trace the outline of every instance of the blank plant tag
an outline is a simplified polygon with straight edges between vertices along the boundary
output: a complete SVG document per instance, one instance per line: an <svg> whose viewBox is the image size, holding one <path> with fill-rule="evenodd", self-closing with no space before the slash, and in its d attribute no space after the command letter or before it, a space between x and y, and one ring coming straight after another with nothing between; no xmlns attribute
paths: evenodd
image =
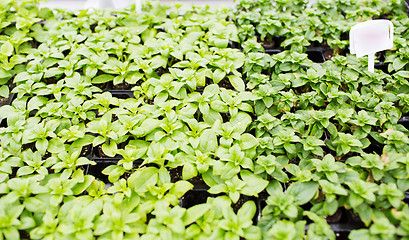
<svg viewBox="0 0 409 240"><path fill-rule="evenodd" d="M357 55L357 57L368 55L368 71L374 72L374 61L375 53L381 51L389 49L393 47L393 25L391 21L387 20L380 19L378 20L373 20L360 23L352 27L350 31L350 52Z"/></svg>
<svg viewBox="0 0 409 240"><path fill-rule="evenodd" d="M135 10L137 13L141 13L142 11L142 0L135 0Z"/></svg>

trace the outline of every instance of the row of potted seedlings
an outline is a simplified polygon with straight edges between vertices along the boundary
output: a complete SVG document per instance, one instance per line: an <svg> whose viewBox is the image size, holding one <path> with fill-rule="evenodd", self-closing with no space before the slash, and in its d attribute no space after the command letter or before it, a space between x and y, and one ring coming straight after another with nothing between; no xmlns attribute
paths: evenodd
<svg viewBox="0 0 409 240"><path fill-rule="evenodd" d="M301 0L293 2L285 1L272 3L268 0L260 0L254 1L240 0L237 6L237 15L235 19L239 30L239 37L242 43L249 41L256 41L261 44L265 53L274 54L287 50L291 50L303 53L307 53L308 57L315 62L320 63L331 59L334 54L340 54L345 56L349 52L348 43L348 33L351 27L357 23L374 19L391 19L397 16L405 16L408 10L404 2L394 1L375 2L359 1L323 1L313 4L308 1ZM387 67L385 60L385 52L379 52L377 56L376 68L386 71ZM248 51L260 51L262 48L249 48ZM360 8L356 8L359 4ZM250 46L254 44L249 43Z"/></svg>
<svg viewBox="0 0 409 240"><path fill-rule="evenodd" d="M1 218L0 236L9 239L27 238L128 239L262 239L315 239L404 238L409 235L407 227L409 206L404 202L408 184L409 142L407 126L408 98L406 91L408 85L404 49L386 51L384 71L366 72L365 62L350 55L344 57L349 40L342 36L353 23L387 15L396 24L396 42L403 45L408 19L398 2L362 1L365 10L356 11L352 1L318 1L315 5L307 6L307 1L251 1L241 0L236 10L175 6L147 3L141 15L131 10L82 12L39 10L33 1L7 1L2 9L1 41L0 52L4 58L1 79L11 90L9 104L0 108L1 126L0 204ZM281 41L279 50L269 50L265 39ZM325 49L306 47L326 41ZM283 14L272 12L272 5ZM311 32L318 25L323 29ZM278 26L275 30L262 27Z"/></svg>

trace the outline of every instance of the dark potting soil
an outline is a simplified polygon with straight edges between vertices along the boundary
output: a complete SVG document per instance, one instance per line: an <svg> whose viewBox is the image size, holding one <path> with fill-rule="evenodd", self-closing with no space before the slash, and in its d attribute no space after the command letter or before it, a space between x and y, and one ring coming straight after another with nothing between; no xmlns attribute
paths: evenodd
<svg viewBox="0 0 409 240"><path fill-rule="evenodd" d="M133 86L127 83L123 83L115 85L112 86L112 90L128 90L132 89Z"/></svg>
<svg viewBox="0 0 409 240"><path fill-rule="evenodd" d="M325 60L324 56L322 52L323 51L319 51L311 50L309 52L308 48L306 52L308 56L308 60L309 59L314 62L317 63L323 63Z"/></svg>
<svg viewBox="0 0 409 240"><path fill-rule="evenodd" d="M86 157L91 155L92 149L92 145L85 145L87 146L83 146L80 154L81 157Z"/></svg>
<svg viewBox="0 0 409 240"><path fill-rule="evenodd" d="M171 178L171 182L174 183L178 181L182 180L182 168L180 167L175 168L169 169L169 173Z"/></svg>
<svg viewBox="0 0 409 240"><path fill-rule="evenodd" d="M1 96L0 101L0 106L5 105L8 103L9 98L2 98Z"/></svg>
<svg viewBox="0 0 409 240"><path fill-rule="evenodd" d="M185 193L185 195L181 197L179 201L179 205L184 208L189 208L199 204L206 203L208 198L213 196L205 190L194 190L194 189Z"/></svg>

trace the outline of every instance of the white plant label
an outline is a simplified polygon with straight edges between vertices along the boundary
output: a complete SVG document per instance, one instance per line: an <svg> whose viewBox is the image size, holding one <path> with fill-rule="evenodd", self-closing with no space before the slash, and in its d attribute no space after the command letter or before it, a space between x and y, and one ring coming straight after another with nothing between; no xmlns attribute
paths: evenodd
<svg viewBox="0 0 409 240"><path fill-rule="evenodd" d="M350 52L357 55L357 57L368 55L368 71L374 72L374 63L375 53L381 51L389 49L393 47L393 30L394 28L392 22L388 20L378 19L380 20L373 20L360 23L352 27L350 31Z"/></svg>
<svg viewBox="0 0 409 240"><path fill-rule="evenodd" d="M137 13L141 13L142 11L142 0L135 0L135 9Z"/></svg>

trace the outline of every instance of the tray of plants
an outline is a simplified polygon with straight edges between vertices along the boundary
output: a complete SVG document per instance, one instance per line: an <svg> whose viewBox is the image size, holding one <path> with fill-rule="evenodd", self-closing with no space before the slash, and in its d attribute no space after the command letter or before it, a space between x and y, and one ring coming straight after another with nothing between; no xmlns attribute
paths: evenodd
<svg viewBox="0 0 409 240"><path fill-rule="evenodd" d="M409 209L407 193L409 186L409 82L409 57L406 44L409 22L404 0L385 1L371 0L315 1L239 0L234 8L188 6L145 1L141 13L133 6L123 9L70 10L39 8L37 0L1 1L0 48L0 97L9 97L0 108L0 213L0 238L15 239L304 239L401 239L409 238ZM373 19L390 19L395 27L394 48L378 53L374 72L369 72L367 60L349 54L349 32L354 24Z"/></svg>

